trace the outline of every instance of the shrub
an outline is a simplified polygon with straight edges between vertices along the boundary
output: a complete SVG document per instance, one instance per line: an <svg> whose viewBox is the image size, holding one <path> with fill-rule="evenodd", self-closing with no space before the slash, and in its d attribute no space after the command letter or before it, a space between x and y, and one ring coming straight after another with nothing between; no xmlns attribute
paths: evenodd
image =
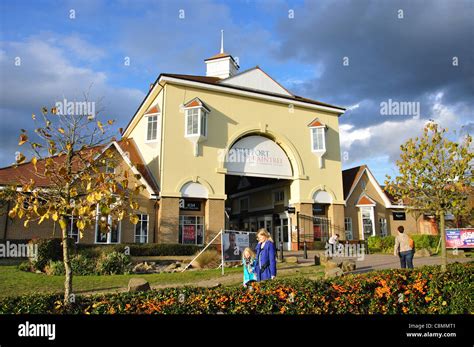
<svg viewBox="0 0 474 347"><path fill-rule="evenodd" d="M71 265L72 271L74 275L93 275L97 273L96 266L96 261L81 254L76 254L71 260Z"/></svg>
<svg viewBox="0 0 474 347"><path fill-rule="evenodd" d="M431 235L424 234L420 235L410 235L410 237L414 240L415 244L415 249L420 249L425 248L429 250L433 253L435 252L440 238L438 235Z"/></svg>
<svg viewBox="0 0 474 347"><path fill-rule="evenodd" d="M219 312L227 314L377 314L468 314L474 312L474 304L472 294L474 290L474 263L460 264L449 264L446 272L440 272L438 265L411 270L402 269L387 270L365 274L351 275L325 280L294 279L266 281L254 284L252 292L239 287L199 288L194 287L170 288L144 292L107 294L88 296L78 295L74 304L66 309L61 304L62 300L60 295L33 295L0 299L0 314L35 313L128 314L215 314Z"/></svg>
<svg viewBox="0 0 474 347"><path fill-rule="evenodd" d="M65 273L65 269L64 264L62 260L58 261L56 261L50 260L46 266L44 268L44 272L48 275L53 276L57 276L64 275Z"/></svg>
<svg viewBox="0 0 474 347"><path fill-rule="evenodd" d="M62 239L58 238L53 238L51 239L34 239L30 241L30 243L37 246L37 255L36 259L32 259L32 265L35 270L43 271L45 267L49 261L58 261L63 259ZM69 242L70 249L73 250L74 248L74 241L71 239L67 239L67 242Z"/></svg>
<svg viewBox="0 0 474 347"><path fill-rule="evenodd" d="M102 245L98 246L94 245L84 245L78 244L76 247L77 252L86 255L93 257L98 257L103 253L119 252L123 253L127 250L129 250L131 256L190 256L203 249L202 246L193 245L171 244L129 244L107 245Z"/></svg>
<svg viewBox="0 0 474 347"><path fill-rule="evenodd" d="M32 265L31 265L30 261L23 261L25 262L21 262L18 266L18 269L21 271L29 272L33 271Z"/></svg>
<svg viewBox="0 0 474 347"><path fill-rule="evenodd" d="M384 253L393 253L393 251L395 243L395 237L390 235L385 237L377 236L370 236L367 240L369 251L371 253L383 252Z"/></svg>
<svg viewBox="0 0 474 347"><path fill-rule="evenodd" d="M98 259L97 264L97 273L105 275L123 274L129 272L131 266L130 257L122 253L121 253L115 251L107 254L104 254Z"/></svg>
<svg viewBox="0 0 474 347"><path fill-rule="evenodd" d="M221 261L221 256L219 252L215 250L206 250L194 261L198 264L199 268L216 268L219 264Z"/></svg>

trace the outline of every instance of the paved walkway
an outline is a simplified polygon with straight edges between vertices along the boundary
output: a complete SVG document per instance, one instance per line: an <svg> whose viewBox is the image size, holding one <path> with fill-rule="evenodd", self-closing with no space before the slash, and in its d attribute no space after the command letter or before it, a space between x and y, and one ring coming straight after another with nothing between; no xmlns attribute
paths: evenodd
<svg viewBox="0 0 474 347"><path fill-rule="evenodd" d="M356 269L355 273L362 273L376 270L400 268L399 258L389 254L365 254L362 260L352 257L348 258L342 257L334 259L337 260L342 261L346 259L352 259L356 261ZM441 256L431 256L429 257L422 257L414 258L414 267L421 267L427 265L441 265ZM308 251L308 259L304 259L302 251L295 252L285 252L285 257L292 256L297 256L300 263L314 263L314 256L324 251ZM448 263L460 262L461 263L472 261L473 259L469 257L448 258Z"/></svg>

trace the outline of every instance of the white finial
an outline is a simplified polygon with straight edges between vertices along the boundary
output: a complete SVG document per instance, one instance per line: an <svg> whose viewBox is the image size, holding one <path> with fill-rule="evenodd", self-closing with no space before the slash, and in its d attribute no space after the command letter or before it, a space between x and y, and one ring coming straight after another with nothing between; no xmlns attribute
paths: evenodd
<svg viewBox="0 0 474 347"><path fill-rule="evenodd" d="M220 53L224 53L224 30L221 30L221 46Z"/></svg>

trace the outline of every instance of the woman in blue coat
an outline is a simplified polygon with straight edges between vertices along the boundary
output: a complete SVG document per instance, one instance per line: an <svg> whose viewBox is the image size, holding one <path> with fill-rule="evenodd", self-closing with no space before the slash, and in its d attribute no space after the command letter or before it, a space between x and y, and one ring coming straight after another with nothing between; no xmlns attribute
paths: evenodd
<svg viewBox="0 0 474 347"><path fill-rule="evenodd" d="M260 229L257 234L258 243L256 247L256 263L255 270L257 277L257 281L272 279L276 277L276 256L275 247L272 239L269 233L264 229Z"/></svg>

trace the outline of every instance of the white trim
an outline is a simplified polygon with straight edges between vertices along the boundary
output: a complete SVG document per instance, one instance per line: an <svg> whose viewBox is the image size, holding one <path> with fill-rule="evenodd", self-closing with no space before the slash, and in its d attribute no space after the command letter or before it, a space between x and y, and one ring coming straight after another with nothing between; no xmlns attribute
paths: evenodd
<svg viewBox="0 0 474 347"><path fill-rule="evenodd" d="M144 220L139 217L139 222L135 225L134 226L134 243L142 244L146 244L149 243L150 216L148 213L144 213L138 212L140 213L136 213L136 215L146 216L147 227L146 232L146 242L144 243L140 242L136 242L136 236L137 238L136 229L137 225L139 225L140 223L140 228Z"/></svg>
<svg viewBox="0 0 474 347"><path fill-rule="evenodd" d="M128 165L134 174L140 175L140 179L139 180L146 188L151 197L157 196L156 195L151 187L136 168L135 167L128 157L126 156L124 151L122 150L120 146L116 141L113 141L105 147L94 159L94 161L98 159L103 153L113 145L114 145L117 150L124 160Z"/></svg>
<svg viewBox="0 0 474 347"><path fill-rule="evenodd" d="M167 82L184 85L197 87L205 89L222 91L231 94L241 95L246 96L283 103L288 105L289 104L310 108L334 113L342 114L346 111L338 109L332 107L317 105L275 96L263 95L263 94L251 91L246 91L235 89L231 87L222 85L210 85L206 83L185 80L172 77L165 76L161 76L158 82Z"/></svg>
<svg viewBox="0 0 474 347"><path fill-rule="evenodd" d="M372 232L371 236L375 236L375 229L374 210L374 206L366 205L361 205L363 206L359 206L360 215L361 219L361 232L362 240L365 240L365 236L363 219L363 214L362 209L365 208L369 209L371 222L372 226Z"/></svg>
<svg viewBox="0 0 474 347"><path fill-rule="evenodd" d="M103 245L116 244L120 244L121 242L122 220L117 220L118 225L117 236L117 242L111 242L111 239L112 231L106 233L107 235L107 241L105 242L97 242L97 238L99 230L99 221L100 215L98 211L99 209L99 204L97 204L97 210L95 226L94 244ZM110 220L106 221L111 225L113 221L114 220L108 221ZM112 216L108 215L107 219L112 219Z"/></svg>

